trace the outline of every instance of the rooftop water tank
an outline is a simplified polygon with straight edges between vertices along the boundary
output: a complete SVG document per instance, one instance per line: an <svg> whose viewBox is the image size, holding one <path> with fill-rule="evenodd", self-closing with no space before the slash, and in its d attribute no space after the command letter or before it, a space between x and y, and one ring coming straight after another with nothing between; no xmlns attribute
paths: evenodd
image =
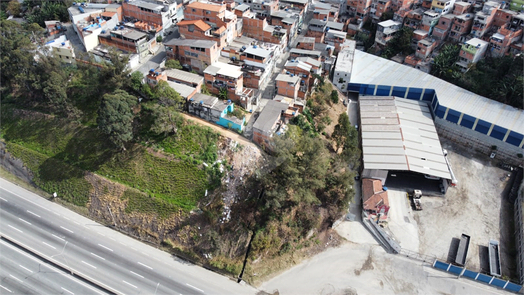
<svg viewBox="0 0 524 295"><path fill-rule="evenodd" d="M257 47L257 45L253 45L253 48L256 49Z"/></svg>
<svg viewBox="0 0 524 295"><path fill-rule="evenodd" d="M65 42L62 42L61 45L64 46L65 46Z"/></svg>

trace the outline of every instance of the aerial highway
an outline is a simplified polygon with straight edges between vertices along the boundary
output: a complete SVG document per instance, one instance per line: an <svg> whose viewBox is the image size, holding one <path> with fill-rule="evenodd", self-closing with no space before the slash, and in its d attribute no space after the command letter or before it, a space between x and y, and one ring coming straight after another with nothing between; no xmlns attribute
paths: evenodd
<svg viewBox="0 0 524 295"><path fill-rule="evenodd" d="M202 268L179 260L169 254L108 228L45 199L0 178L0 233L15 243L21 244L39 254L56 262L73 273L78 274L104 288L108 293L127 294L255 294L257 290L247 285L238 284L234 281ZM87 293L68 285L72 290L66 289L74 293L82 294ZM3 280L10 275L2 271L0 278ZM9 254L2 252L2 257L9 258Z"/></svg>
<svg viewBox="0 0 524 295"><path fill-rule="evenodd" d="M40 260L12 245L4 241L0 241L0 276L2 279L0 283L0 294L65 294L107 294L90 285L75 278L69 274Z"/></svg>

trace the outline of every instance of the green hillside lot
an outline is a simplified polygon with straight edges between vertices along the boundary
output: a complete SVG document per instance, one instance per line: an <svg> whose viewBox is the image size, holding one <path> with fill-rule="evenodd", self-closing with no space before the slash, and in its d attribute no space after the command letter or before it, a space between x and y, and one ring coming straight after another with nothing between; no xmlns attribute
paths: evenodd
<svg viewBox="0 0 524 295"><path fill-rule="evenodd" d="M86 172L91 172L134 188L147 194L127 193L122 197L129 199L127 211L155 212L164 217L180 210L188 211L196 207L199 198L204 196L206 189L212 189L219 176L217 165L206 167L201 162L216 160L216 146L219 136L210 129L184 123L176 135L164 138L156 142L155 147L163 149L164 153L153 153L143 145L136 145L124 151L116 150L107 144L103 135L96 129L62 119L49 116L32 116L6 106L2 112L2 138L6 142L7 150L15 157L21 159L34 175L33 182L49 193L57 192L59 196L77 205L86 206L92 186L84 177Z"/></svg>

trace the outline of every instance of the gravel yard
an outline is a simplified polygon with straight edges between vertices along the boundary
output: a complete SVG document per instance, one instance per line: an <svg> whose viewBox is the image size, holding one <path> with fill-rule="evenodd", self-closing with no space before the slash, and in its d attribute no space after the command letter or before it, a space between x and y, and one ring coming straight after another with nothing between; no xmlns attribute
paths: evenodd
<svg viewBox="0 0 524 295"><path fill-rule="evenodd" d="M507 171L496 167L497 162L486 155L473 154L469 151L463 150L444 140L443 147L448 150L448 156L455 174L459 182L456 187L450 187L445 197L422 197L423 211L414 211L414 217L418 222L420 245L420 253L436 256L440 259L448 260L448 256L453 257L457 239L464 233L471 236L471 240L466 265L470 270L488 270L485 259L489 239L500 240L502 274L509 276L510 272L514 271L514 262L516 258L510 254L512 246L511 239L512 220L513 213L503 192L508 184Z"/></svg>

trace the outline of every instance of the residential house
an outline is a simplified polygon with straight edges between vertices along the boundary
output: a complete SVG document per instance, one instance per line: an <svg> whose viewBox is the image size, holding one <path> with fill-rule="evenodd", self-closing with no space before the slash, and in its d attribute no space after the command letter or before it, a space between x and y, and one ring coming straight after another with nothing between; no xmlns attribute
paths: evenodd
<svg viewBox="0 0 524 295"><path fill-rule="evenodd" d="M252 12L258 17L262 19L262 18L266 18L270 17L271 14L279 9L279 1L265 0L244 0L244 4L245 4L249 5Z"/></svg>
<svg viewBox="0 0 524 295"><path fill-rule="evenodd" d="M490 29L497 11L500 6L500 2L490 1L486 1L481 11L477 12L474 19L472 28L471 32L472 36L478 38L482 38Z"/></svg>
<svg viewBox="0 0 524 295"><path fill-rule="evenodd" d="M428 37L429 33L427 31L421 30L420 29L418 30L413 31L412 37L412 41L411 45L412 49L416 51L419 41L420 41Z"/></svg>
<svg viewBox="0 0 524 295"><path fill-rule="evenodd" d="M208 24L211 28L210 33L212 40L216 41L220 50L223 48L238 36L237 27L237 14L227 10L226 4L221 4L198 2L192 2L185 7L184 14L184 20L201 20Z"/></svg>
<svg viewBox="0 0 524 295"><path fill-rule="evenodd" d="M375 42L383 46L384 46L395 36L396 32L400 30L402 28L402 24L394 21L392 20L389 20L378 23L375 40Z"/></svg>
<svg viewBox="0 0 524 295"><path fill-rule="evenodd" d="M145 78L146 83L153 87L155 87L161 80L167 82L167 76L165 72L158 71L154 69L151 69L148 73Z"/></svg>
<svg viewBox="0 0 524 295"><path fill-rule="evenodd" d="M456 63L463 71L467 70L471 64L477 63L485 54L487 50L488 46L488 42L477 38L473 38L464 43L461 47L459 54L459 59Z"/></svg>
<svg viewBox="0 0 524 295"><path fill-rule="evenodd" d="M247 47L243 51L243 55L240 56L240 60L244 63L242 66L242 70L244 73L244 86L251 88L258 89L270 79L276 64L276 57L280 54L276 47L271 48L254 45Z"/></svg>
<svg viewBox="0 0 524 295"><path fill-rule="evenodd" d="M58 38L50 41L44 45L49 49L51 54L58 57L62 62L69 63L71 64L75 62L76 57L74 52L74 48L69 41L65 35L63 35Z"/></svg>
<svg viewBox="0 0 524 295"><path fill-rule="evenodd" d="M254 14L247 15L249 16L244 16L243 21L243 35L248 37L253 38L260 42L264 42L271 43L275 44L279 46L281 50L286 47L288 39L287 31L284 27L280 26L276 26L270 25L265 18L263 19L256 18Z"/></svg>
<svg viewBox="0 0 524 295"><path fill-rule="evenodd" d="M148 35L140 31L121 26L116 30L103 30L99 36L98 34L99 43L108 46L113 47L128 53L136 53L142 58L155 51L157 44L155 38L149 39Z"/></svg>
<svg viewBox="0 0 524 295"><path fill-rule="evenodd" d="M416 56L417 57L423 60L427 59L430 56L437 45L437 43L434 39L428 38L426 38L419 41L417 47L415 54Z"/></svg>
<svg viewBox="0 0 524 295"><path fill-rule="evenodd" d="M355 22L359 25L359 29L365 23L370 16L371 12L370 11L372 3L372 0L347 0L347 9L351 18Z"/></svg>
<svg viewBox="0 0 524 295"><path fill-rule="evenodd" d="M253 142L264 148L268 150L272 150L272 138L276 132L281 132L285 130L284 125L285 123L282 119L282 113L286 111L289 107L289 104L272 100L269 100L264 108L261 112L258 118L253 125Z"/></svg>
<svg viewBox="0 0 524 295"><path fill-rule="evenodd" d="M322 71L322 64L319 60L309 57L297 57L296 56L295 61L298 61L303 62L311 66L311 72L314 74L320 75Z"/></svg>
<svg viewBox="0 0 524 295"><path fill-rule="evenodd" d="M315 2L313 5L313 19L316 19L326 21L336 21L338 18L340 9L339 5L335 4L319 2Z"/></svg>
<svg viewBox="0 0 524 295"><path fill-rule="evenodd" d="M216 62L204 69L204 79L207 87L210 92L216 95L220 94L221 90L226 89L228 93L228 98L230 97L229 93L235 93L237 89L241 90L243 86L243 72L241 71L241 67L221 62Z"/></svg>
<svg viewBox="0 0 524 295"><path fill-rule="evenodd" d="M302 37L297 38L297 41L296 48L300 49L309 50L314 50L315 44L315 38L313 37L304 37L300 36Z"/></svg>
<svg viewBox="0 0 524 295"><path fill-rule="evenodd" d="M353 64L354 55L356 47L356 41L349 40L345 43L344 43L337 57L335 68L333 74L333 84L343 92L348 91L347 86L350 81Z"/></svg>
<svg viewBox="0 0 524 295"><path fill-rule="evenodd" d="M197 93L188 101L188 112L203 119L215 123L224 127L237 130L242 132L245 121L245 117L241 119L230 115L234 110L234 102L220 100L216 97L207 95L201 93Z"/></svg>
<svg viewBox="0 0 524 295"><path fill-rule="evenodd" d="M179 60L182 65L188 70L194 70L199 73L203 73L204 69L213 63L217 61L220 54L216 41L206 40L175 39L173 39L165 43L167 56L170 59L174 59Z"/></svg>
<svg viewBox="0 0 524 295"><path fill-rule="evenodd" d="M181 38L188 39L213 40L213 36L211 36L211 26L206 23L201 19L199 20L184 20L177 23L177 24ZM218 40L214 40L218 42Z"/></svg>
<svg viewBox="0 0 524 295"><path fill-rule="evenodd" d="M298 93L298 98L305 99L309 91L313 85L314 79L311 74L312 70L312 66L302 61L297 60L293 60L287 61L284 67L284 72L287 74L292 74L300 78L300 85Z"/></svg>
<svg viewBox="0 0 524 295"><path fill-rule="evenodd" d="M154 24L162 28L162 33L170 29L177 22L177 2L171 0L161 1L163 2L152 0L128 0L122 2L122 6L124 17L131 18L151 24Z"/></svg>
<svg viewBox="0 0 524 295"><path fill-rule="evenodd" d="M322 20L315 19L311 19L309 23L308 30L306 33L307 38L308 37L314 37L317 44L318 43L323 43L325 35L326 27L327 22Z"/></svg>
<svg viewBox="0 0 524 295"><path fill-rule="evenodd" d="M297 35L300 21L302 17L301 13L291 12L287 7L286 10L278 10L272 13L269 19L269 24L276 27L280 27L285 29L289 38L288 37L288 41L290 41Z"/></svg>
<svg viewBox="0 0 524 295"><path fill-rule="evenodd" d="M463 42L466 40L466 36L471 32L471 28L473 23L473 15L471 14L464 14L460 15L456 15L452 23L451 29L449 34L449 38L454 41L459 42Z"/></svg>
<svg viewBox="0 0 524 295"><path fill-rule="evenodd" d="M301 78L300 77L290 73L291 74L280 74L275 78L276 84L276 92L277 94L295 99L298 97L298 93L300 86L300 82Z"/></svg>
<svg viewBox="0 0 524 295"><path fill-rule="evenodd" d="M448 14L449 12L450 14L453 9L453 5L454 7L455 0L432 0L431 9L432 10L442 15Z"/></svg>
<svg viewBox="0 0 524 295"><path fill-rule="evenodd" d="M492 56L499 57L503 56L508 53L512 44L516 43L521 41L523 36L524 22L523 20L515 17L516 22L512 22L508 23L500 28L497 32L491 36L490 41L490 53Z"/></svg>
<svg viewBox="0 0 524 295"><path fill-rule="evenodd" d="M83 44L87 52L89 52L99 45L99 40L98 35L102 33L102 31L112 29L119 24L118 14L114 12L109 12L106 10L111 8L111 5L105 4L82 4L78 4L67 9L72 23L74 31L78 34L80 40Z"/></svg>
<svg viewBox="0 0 524 295"><path fill-rule="evenodd" d="M345 42L347 37L347 33L345 32L326 28L325 38L324 39L324 43L325 43L334 47L337 52L340 51L341 45Z"/></svg>
<svg viewBox="0 0 524 295"><path fill-rule="evenodd" d="M201 91L202 84L204 83L204 78L201 76L196 74L181 70L177 69L167 69L164 71L167 77L167 81L186 85L195 88L197 92Z"/></svg>
<svg viewBox="0 0 524 295"><path fill-rule="evenodd" d="M461 2L455 2L454 5L452 12L452 14L457 15L459 15L471 13L472 7L471 3L465 2L459 1Z"/></svg>
<svg viewBox="0 0 524 295"><path fill-rule="evenodd" d="M423 13L422 21L420 29L430 32L432 32L432 28L437 25L440 15L441 14L431 10L428 10Z"/></svg>
<svg viewBox="0 0 524 295"><path fill-rule="evenodd" d="M49 21L45 21L45 24L47 36L53 36L59 34L64 31L65 28L63 26L59 21L55 20L51 20Z"/></svg>
<svg viewBox="0 0 524 295"><path fill-rule="evenodd" d="M404 20L404 25L411 28L415 30L419 29L421 26L424 13L425 12L421 8L417 8L417 9L409 11L406 16Z"/></svg>
<svg viewBox="0 0 524 295"><path fill-rule="evenodd" d="M310 7L310 2L312 1L306 0L280 0L279 3L281 6L285 6L292 7L302 10L304 15L309 11Z"/></svg>
<svg viewBox="0 0 524 295"><path fill-rule="evenodd" d="M511 10L501 9L497 9L497 10L493 19L492 26L499 28L512 21L513 17L514 17L520 14L516 12Z"/></svg>
<svg viewBox="0 0 524 295"><path fill-rule="evenodd" d="M290 51L290 58L307 57L317 60L317 61L321 61L322 52L321 51L313 50L306 50L302 49L292 48Z"/></svg>
<svg viewBox="0 0 524 295"><path fill-rule="evenodd" d="M185 84L174 82L168 80L167 82L169 86L175 90L185 101L187 101L194 97L198 92L198 91L195 87L189 86Z"/></svg>
<svg viewBox="0 0 524 295"><path fill-rule="evenodd" d="M434 28L432 35L432 37L438 40L442 41L446 40L451 30L451 28L455 15L451 14L447 14L441 16L437 24Z"/></svg>
<svg viewBox="0 0 524 295"><path fill-rule="evenodd" d="M385 12L390 11L392 6L393 0L373 0L373 1L370 12L374 23L378 23L381 17Z"/></svg>
<svg viewBox="0 0 524 295"><path fill-rule="evenodd" d="M378 214L382 210L384 215L387 215L389 208L389 204L388 195L387 191L383 189L381 181L377 179L373 179L364 178L362 181L362 195L363 209L369 213Z"/></svg>

